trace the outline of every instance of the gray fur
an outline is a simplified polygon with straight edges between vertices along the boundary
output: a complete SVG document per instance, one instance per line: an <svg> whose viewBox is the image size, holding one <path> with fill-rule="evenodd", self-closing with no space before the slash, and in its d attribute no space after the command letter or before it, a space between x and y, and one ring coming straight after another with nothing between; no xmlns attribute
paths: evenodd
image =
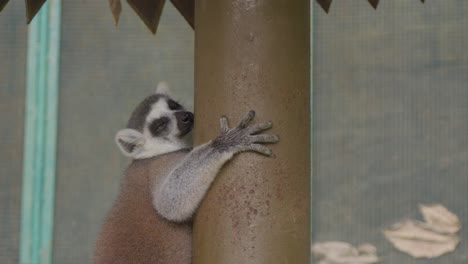
<svg viewBox="0 0 468 264"><path fill-rule="evenodd" d="M167 96L159 94L154 94L145 98L136 108L133 112L127 124L127 128L134 129L140 132L142 132L144 127L146 118L150 111L151 111L151 107L160 99L163 98L167 98Z"/></svg>
<svg viewBox="0 0 468 264"><path fill-rule="evenodd" d="M159 85L155 94L148 97L140 103L131 116L126 129L120 130L116 136L116 142L125 155L134 159L123 181L119 196L105 223L97 244L94 263L98 264L117 263L190 263L191 255L191 219L222 166L236 154L245 151L252 151L269 156L273 154L264 144L279 142L277 135L259 133L272 127L271 121L248 126L256 114L251 110L241 121L237 127L229 128L227 116L220 117L220 133L216 138L189 151L184 137L193 127L193 114L171 99L167 85Z"/></svg>
<svg viewBox="0 0 468 264"><path fill-rule="evenodd" d="M254 117L255 113L251 110L236 128L229 129L227 123L227 119L224 115L220 119L220 123L221 131L217 138L192 150L172 171L157 188L153 189L153 203L159 214L170 221L181 222L188 220L192 217L216 176L223 165L236 154L243 151L254 151L269 156L272 154L271 150L260 144L278 142L279 138L275 135L266 134L252 135L252 131L256 133L271 127L271 122L262 123L254 126L254 129L248 125Z"/></svg>
<svg viewBox="0 0 468 264"><path fill-rule="evenodd" d="M166 90L165 93L157 93L149 96L140 103L133 112L128 122L127 128L119 131L116 135L115 140L123 154L134 159L142 159L156 156L179 150L180 149L190 147L184 137L188 133L192 130L193 124L193 114L187 111L179 104L172 99Z"/></svg>

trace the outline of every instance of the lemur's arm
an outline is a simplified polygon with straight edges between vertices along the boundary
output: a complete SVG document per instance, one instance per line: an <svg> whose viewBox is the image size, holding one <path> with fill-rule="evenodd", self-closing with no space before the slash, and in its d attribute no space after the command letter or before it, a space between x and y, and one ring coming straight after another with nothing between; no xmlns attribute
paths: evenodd
<svg viewBox="0 0 468 264"><path fill-rule="evenodd" d="M256 134L262 131L271 128L272 124L271 122L260 123L252 126L248 126L256 114L251 110L236 128L229 128L227 119L224 115L220 119L221 130L219 136L213 140L192 150L183 160L166 178L157 188L153 190L153 204L160 215L169 220L180 222L190 219L199 205L214 179L223 165L236 154L243 151L254 151L269 156L272 154L271 150L263 145L263 143L274 143L279 140L276 135L268 134Z"/></svg>

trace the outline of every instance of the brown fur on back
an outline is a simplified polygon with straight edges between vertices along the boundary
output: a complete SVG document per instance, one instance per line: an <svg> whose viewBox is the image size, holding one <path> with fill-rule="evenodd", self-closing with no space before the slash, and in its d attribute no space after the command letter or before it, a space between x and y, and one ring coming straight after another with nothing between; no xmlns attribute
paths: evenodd
<svg viewBox="0 0 468 264"><path fill-rule="evenodd" d="M133 161L127 170L126 174L122 181L119 194L112 208L103 225L102 230L97 241L95 255L93 260L94 264L123 264L140 263L163 264L191 264L191 243L192 239L191 228L191 223L178 224L170 222L164 219L157 213L152 204L151 189L154 184L158 184L187 153L186 151L179 151L152 158Z"/></svg>

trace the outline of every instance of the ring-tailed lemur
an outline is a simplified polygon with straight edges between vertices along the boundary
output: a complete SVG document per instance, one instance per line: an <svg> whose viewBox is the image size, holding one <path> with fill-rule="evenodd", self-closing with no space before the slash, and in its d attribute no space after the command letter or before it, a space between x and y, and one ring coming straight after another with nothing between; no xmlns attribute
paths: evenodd
<svg viewBox="0 0 468 264"><path fill-rule="evenodd" d="M134 111L130 118L127 127L116 134L116 142L125 155L134 159L130 165L122 181L118 197L105 221L96 245L94 260L95 264L136 263L186 264L191 263L191 247L192 235L191 219L221 167L238 152L253 151L269 156L273 153L262 144L279 142L278 136L271 134L259 134L273 125L270 121L249 126L255 115L253 111L248 112L237 127L229 128L226 116L220 117L220 133L214 140L190 150L183 138L192 130L194 115L170 97L168 89L165 85L159 85L156 93L144 99Z"/></svg>

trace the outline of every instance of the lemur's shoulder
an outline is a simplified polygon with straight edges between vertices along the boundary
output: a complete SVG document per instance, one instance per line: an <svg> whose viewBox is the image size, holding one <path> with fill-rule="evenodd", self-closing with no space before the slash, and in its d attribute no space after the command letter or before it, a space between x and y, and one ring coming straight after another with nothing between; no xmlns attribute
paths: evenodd
<svg viewBox="0 0 468 264"><path fill-rule="evenodd" d="M155 157L132 161L127 170L121 183L119 194L105 220L97 242L93 261L95 264L118 263L190 263L191 255L191 223L173 223L158 215L152 204L151 188L161 180L177 164L184 158L188 151L180 150Z"/></svg>
<svg viewBox="0 0 468 264"><path fill-rule="evenodd" d="M190 152L191 148L183 149L149 158L132 160L128 166L124 174L123 178L121 182L121 192L125 190L130 185L140 185L145 187L149 187L155 184L156 180L165 176Z"/></svg>
<svg viewBox="0 0 468 264"><path fill-rule="evenodd" d="M147 173L149 186L153 189L157 188L162 180L164 180L170 173L184 158L190 151L190 149L184 149L168 153L155 157L151 158L151 160L148 165L148 169Z"/></svg>

